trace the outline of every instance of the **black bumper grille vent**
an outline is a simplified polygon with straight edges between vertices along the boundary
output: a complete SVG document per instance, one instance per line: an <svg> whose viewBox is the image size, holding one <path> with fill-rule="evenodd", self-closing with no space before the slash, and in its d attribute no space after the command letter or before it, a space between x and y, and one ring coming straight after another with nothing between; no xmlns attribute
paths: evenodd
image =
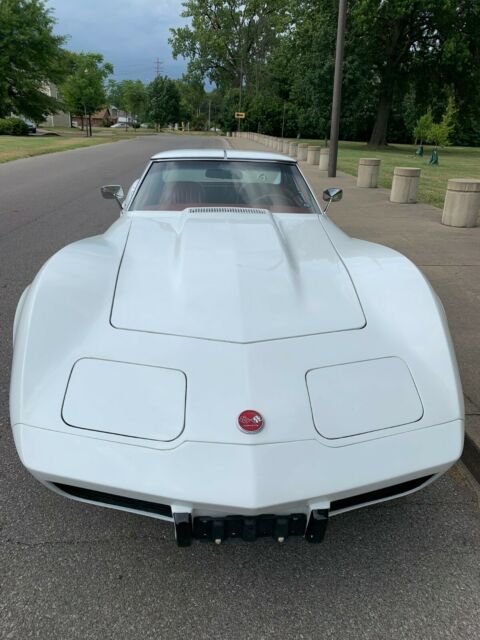
<svg viewBox="0 0 480 640"><path fill-rule="evenodd" d="M171 507L168 505L160 504L113 494L98 491L75 486L58 483L51 483L56 487L63 492L69 495L80 499L113 506L126 508L139 511L161 515L167 517L172 517Z"/></svg>
<svg viewBox="0 0 480 640"><path fill-rule="evenodd" d="M418 488L434 476L430 475L423 477L417 478L406 482L387 487L377 490L337 500L332 501L330 507L330 511L333 512L343 509L387 498L392 498L396 496L413 490Z"/></svg>

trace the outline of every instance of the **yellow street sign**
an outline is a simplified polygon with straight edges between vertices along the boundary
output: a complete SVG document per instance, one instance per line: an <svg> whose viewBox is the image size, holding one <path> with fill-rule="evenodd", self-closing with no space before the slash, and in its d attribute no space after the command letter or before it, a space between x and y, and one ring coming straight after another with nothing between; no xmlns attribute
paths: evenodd
<svg viewBox="0 0 480 640"><path fill-rule="evenodd" d="M245 112L235 112L235 118L238 119L245 119Z"/></svg>

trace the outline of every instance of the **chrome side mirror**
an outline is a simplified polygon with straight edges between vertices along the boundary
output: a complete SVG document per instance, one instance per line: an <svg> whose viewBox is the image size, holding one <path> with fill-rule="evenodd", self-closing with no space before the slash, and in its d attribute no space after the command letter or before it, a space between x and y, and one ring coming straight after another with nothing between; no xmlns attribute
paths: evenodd
<svg viewBox="0 0 480 640"><path fill-rule="evenodd" d="M323 200L330 203L331 202L336 202L341 200L343 195L343 190L339 188L328 188L323 191Z"/></svg>
<svg viewBox="0 0 480 640"><path fill-rule="evenodd" d="M107 185L101 187L101 193L103 198L108 199L115 199L119 205L120 208L122 208L122 201L125 197L124 195L123 188L119 185Z"/></svg>
<svg viewBox="0 0 480 640"><path fill-rule="evenodd" d="M323 200L327 202L327 205L324 210L324 213L326 213L329 207L332 202L337 202L341 200L343 195L343 189L331 187L333 188L324 189L323 194Z"/></svg>

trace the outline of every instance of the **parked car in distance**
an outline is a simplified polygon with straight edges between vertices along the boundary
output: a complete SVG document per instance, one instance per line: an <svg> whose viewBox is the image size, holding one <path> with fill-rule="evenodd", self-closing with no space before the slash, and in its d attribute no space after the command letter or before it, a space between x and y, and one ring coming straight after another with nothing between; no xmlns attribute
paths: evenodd
<svg viewBox="0 0 480 640"><path fill-rule="evenodd" d="M11 424L22 464L48 489L77 500L138 513L173 523L177 544L188 547L194 539L221 542L231 537L251 541L266 535L280 542L296 534L311 542L322 541L330 516L412 493L437 479L460 457L463 444L464 407L456 361L442 304L421 271L395 250L346 236L327 216L328 206L342 197L340 188L325 189L322 209L294 160L283 155L218 149L164 151L152 157L143 175L131 185L126 198L119 184L102 187L103 196L120 204L120 217L103 235L80 240L62 249L49 260L20 298L14 321L14 350L10 400Z"/></svg>
<svg viewBox="0 0 480 640"><path fill-rule="evenodd" d="M119 129L127 129L130 125L126 123L122 122L118 122L110 126L110 128Z"/></svg>
<svg viewBox="0 0 480 640"><path fill-rule="evenodd" d="M25 117L20 116L20 119L27 125L28 129L28 133L35 134L37 130L37 125L31 120Z"/></svg>

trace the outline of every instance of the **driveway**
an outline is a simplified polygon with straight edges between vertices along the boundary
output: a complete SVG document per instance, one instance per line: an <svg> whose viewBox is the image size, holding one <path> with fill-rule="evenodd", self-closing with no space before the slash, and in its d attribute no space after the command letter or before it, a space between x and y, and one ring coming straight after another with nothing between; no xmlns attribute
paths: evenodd
<svg viewBox="0 0 480 640"><path fill-rule="evenodd" d="M140 174L150 154L171 147L225 146L221 138L160 135L29 159L0 165L0 495L0 638L82 639L217 638L222 639L299 638L351 640L443 639L468 640L480 636L480 535L479 494L476 485L461 465L426 490L409 497L332 518L324 544L316 546L294 538L281 546L267 539L251 545L239 542L216 546L197 543L185 550L175 547L172 526L152 519L68 501L44 489L22 468L15 451L8 419L8 391L11 350L11 330L16 302L43 262L66 243L104 231L118 215L115 203L102 200L98 188L101 184L120 183L126 188Z"/></svg>

